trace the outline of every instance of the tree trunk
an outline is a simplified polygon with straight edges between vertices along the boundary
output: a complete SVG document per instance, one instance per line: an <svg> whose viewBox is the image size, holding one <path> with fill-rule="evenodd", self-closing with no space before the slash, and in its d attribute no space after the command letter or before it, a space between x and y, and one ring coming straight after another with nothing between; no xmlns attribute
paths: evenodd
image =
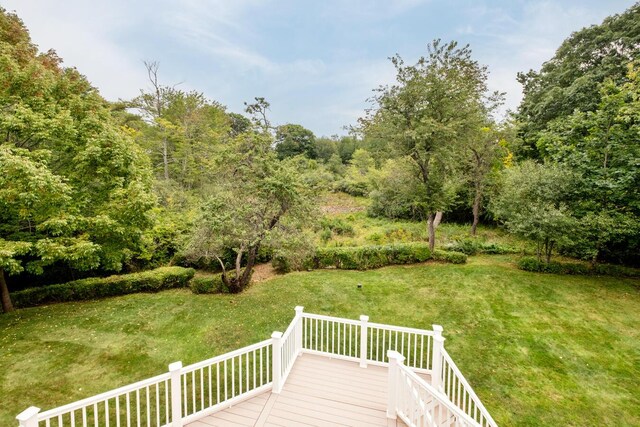
<svg viewBox="0 0 640 427"><path fill-rule="evenodd" d="M3 269L0 269L0 298L2 303L2 307L4 312L9 312L14 311L14 309L10 296Z"/></svg>
<svg viewBox="0 0 640 427"><path fill-rule="evenodd" d="M435 220L435 216L432 212L428 216L428 234L429 244L429 248L433 253L433 251L435 247L435 228L434 224Z"/></svg>
<svg viewBox="0 0 640 427"><path fill-rule="evenodd" d="M476 235L477 227L479 220L480 206L482 195L480 188L476 186L475 195L472 208L473 214L473 221L471 229L471 235L474 236Z"/></svg>
<svg viewBox="0 0 640 427"><path fill-rule="evenodd" d="M551 240L547 238L545 241L545 249L546 263L549 264L551 260L553 245L554 247L554 241Z"/></svg>
<svg viewBox="0 0 640 427"><path fill-rule="evenodd" d="M257 257L257 253L260 245L256 245L248 251L247 262L241 278L240 284L243 289L248 285L251 279L253 271L253 267L255 264Z"/></svg>
<svg viewBox="0 0 640 427"><path fill-rule="evenodd" d="M443 212L442 211L438 211L435 216L434 223L434 229L438 229L437 228L441 222L443 216Z"/></svg>

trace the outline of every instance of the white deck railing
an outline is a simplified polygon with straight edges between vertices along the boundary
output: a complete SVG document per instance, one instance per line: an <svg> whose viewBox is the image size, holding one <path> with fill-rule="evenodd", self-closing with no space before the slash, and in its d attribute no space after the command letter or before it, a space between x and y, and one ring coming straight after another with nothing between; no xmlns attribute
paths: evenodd
<svg viewBox="0 0 640 427"><path fill-rule="evenodd" d="M394 410L410 425L432 425L427 422L433 415L429 411L435 407L438 416L451 413L460 426L475 425L498 427L444 349L441 326L434 325L434 330L424 330L373 323L365 315L355 320L305 313L302 307L296 307L296 315L284 333L274 332L270 339L185 367L179 362L172 363L167 373L45 412L40 412L39 408L31 407L17 416L20 427L128 427L135 426L162 427L166 426L179 427L269 390L276 394L280 392L298 356L303 353L318 354L358 362L363 368L369 364L387 366L392 363L389 354L396 354L404 358L399 374L405 386L398 388L399 404ZM431 384L427 384L416 372L431 375Z"/></svg>
<svg viewBox="0 0 640 427"><path fill-rule="evenodd" d="M472 388L467 381L444 348L442 348L441 353L442 358L441 381L441 389L454 404L482 426L498 427L497 425Z"/></svg>
<svg viewBox="0 0 640 427"><path fill-rule="evenodd" d="M390 361L389 370L389 388L387 417L392 418L400 417L408 426L443 427L478 427L478 423L472 419L442 394L421 378L410 368L404 364L405 358L398 352L389 349L388 356Z"/></svg>

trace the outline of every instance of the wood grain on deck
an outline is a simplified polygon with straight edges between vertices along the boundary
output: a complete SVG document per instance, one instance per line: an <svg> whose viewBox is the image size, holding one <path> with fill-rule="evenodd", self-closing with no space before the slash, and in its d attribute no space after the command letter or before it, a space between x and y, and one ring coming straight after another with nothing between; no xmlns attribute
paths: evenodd
<svg viewBox="0 0 640 427"><path fill-rule="evenodd" d="M308 354L304 354L296 360L280 394L265 393L189 424L188 427L265 426L405 426L400 420L389 420L386 416L388 371L386 367L370 366L361 369L357 363Z"/></svg>

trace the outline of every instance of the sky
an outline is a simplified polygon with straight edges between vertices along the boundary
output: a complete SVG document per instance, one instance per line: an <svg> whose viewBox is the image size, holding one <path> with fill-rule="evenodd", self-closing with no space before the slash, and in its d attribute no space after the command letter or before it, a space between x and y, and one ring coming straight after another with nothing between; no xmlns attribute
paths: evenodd
<svg viewBox="0 0 640 427"><path fill-rule="evenodd" d="M77 67L108 100L131 99L149 86L143 60L160 62L160 80L164 84L201 92L208 98L226 105L229 111L242 113L246 102L262 96L271 103L270 119L273 124L298 123L311 130L318 136L342 135L364 112L375 88L394 82L395 73L388 57L398 54L411 64L426 53L427 44L436 38L470 45L475 59L489 68L489 88L507 92L505 109L516 110L522 95L516 72L540 68L543 62L550 59L561 42L574 31L601 22L606 16L622 12L633 4L633 0L498 1L482 0L319 0L173 0L0 0L0 5L21 17L41 51L55 49L64 60L65 66Z"/></svg>

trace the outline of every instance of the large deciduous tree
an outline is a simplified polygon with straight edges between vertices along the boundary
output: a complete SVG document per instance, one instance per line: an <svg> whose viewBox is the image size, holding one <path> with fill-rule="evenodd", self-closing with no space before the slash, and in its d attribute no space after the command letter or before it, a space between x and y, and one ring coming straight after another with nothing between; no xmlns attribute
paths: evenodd
<svg viewBox="0 0 640 427"><path fill-rule="evenodd" d="M409 159L413 167L414 177L419 183L421 204L428 221L429 246L433 249L435 244L435 220L437 212L446 210L452 199L451 184L460 160L462 149L462 144L481 123L484 98L486 94L487 69L473 60L468 46L460 47L454 42L443 44L436 40L428 48L428 56L420 58L415 65L406 65L399 55L391 59L396 69L397 84L380 88L375 99L377 106L368 117L362 120L363 133L385 138L398 155Z"/></svg>
<svg viewBox="0 0 640 427"><path fill-rule="evenodd" d="M6 247L14 247L2 256L23 262L16 257L29 257L28 271L38 273L55 258L73 267L69 261L79 241L88 242L98 259L98 263L90 262L93 268L98 265L105 270L118 270L141 250L143 233L150 224L149 212L155 200L149 193L151 181L147 159L112 118L109 105L77 70L63 67L55 52L40 53L30 39L26 29L18 17L1 9L0 14L0 82L0 129L4 179L14 178L4 184L3 190L20 198L6 198L0 230L0 239L6 242L30 242L28 254L18 250L16 244L6 243ZM62 204L52 202L49 191L58 192ZM38 181L51 184L46 191L38 191ZM32 199L22 198L24 189L33 189ZM51 252L69 253L59 257ZM23 191L15 185L25 185Z"/></svg>
<svg viewBox="0 0 640 427"><path fill-rule="evenodd" d="M128 104L142 115L143 123L126 123L127 127L135 129L133 134L140 145L147 153L153 162L157 177L167 181L171 180L179 184L182 188L189 189L199 188L214 178L209 174L217 146L230 134L250 124L242 122L242 116L237 115L233 118L227 115L223 106L216 102L206 99L203 94L195 91L185 92L174 87L161 84L158 75L159 65L155 62L145 63L147 69L151 86L150 90L142 90L139 96Z"/></svg>
<svg viewBox="0 0 640 427"><path fill-rule="evenodd" d="M608 17L599 25L591 26L575 32L562 43L552 59L544 63L539 73L532 70L526 73L519 73L518 78L523 87L524 97L519 107L517 116L520 123L520 132L529 150L526 154L533 157L540 155L536 146L541 133L553 119L569 116L576 110L584 112L597 110L601 98L599 87L607 78L618 84L625 80L627 63L640 57L640 4L636 3L623 13Z"/></svg>
<svg viewBox="0 0 640 427"><path fill-rule="evenodd" d="M591 259L595 263L602 255L614 261L637 263L640 242L640 74L630 66L627 82L620 84L608 79L602 86L600 93L601 102L595 111L585 112L576 111L569 116L555 120L541 136L539 145L544 146L544 155L551 161L575 172L576 190L572 198L568 200L575 215L580 219L582 239L576 242L572 254Z"/></svg>
<svg viewBox="0 0 640 427"><path fill-rule="evenodd" d="M280 159L291 157L298 155L303 155L311 159L316 159L315 144L315 135L309 130L300 125L294 124L287 124L276 127L276 151Z"/></svg>

